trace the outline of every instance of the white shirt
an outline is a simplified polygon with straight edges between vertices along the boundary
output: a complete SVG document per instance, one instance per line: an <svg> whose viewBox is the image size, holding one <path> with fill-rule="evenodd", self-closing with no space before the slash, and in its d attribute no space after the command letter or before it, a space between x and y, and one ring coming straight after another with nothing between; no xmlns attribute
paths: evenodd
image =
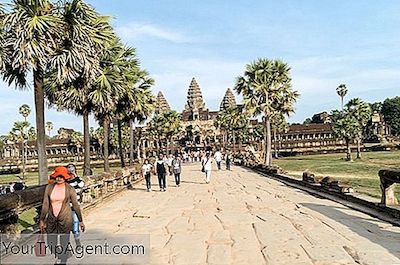
<svg viewBox="0 0 400 265"><path fill-rule="evenodd" d="M151 166L152 168L151 164L144 164L142 167L142 172L145 174L149 173L151 170Z"/></svg>
<svg viewBox="0 0 400 265"><path fill-rule="evenodd" d="M206 158L208 157L204 157L203 160L203 165L205 170L211 170L211 168L212 158L210 157Z"/></svg>
<svg viewBox="0 0 400 265"><path fill-rule="evenodd" d="M221 152L217 151L214 155L215 160L218 162L222 161L222 156Z"/></svg>

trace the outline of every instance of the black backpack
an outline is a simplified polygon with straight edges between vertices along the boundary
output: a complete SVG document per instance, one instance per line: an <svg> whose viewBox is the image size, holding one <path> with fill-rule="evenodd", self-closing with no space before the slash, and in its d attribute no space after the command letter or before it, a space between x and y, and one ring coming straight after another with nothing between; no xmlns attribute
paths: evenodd
<svg viewBox="0 0 400 265"><path fill-rule="evenodd" d="M158 162L156 163L157 165L157 169L156 167L157 173L164 173L166 172L165 168L164 163L160 163Z"/></svg>

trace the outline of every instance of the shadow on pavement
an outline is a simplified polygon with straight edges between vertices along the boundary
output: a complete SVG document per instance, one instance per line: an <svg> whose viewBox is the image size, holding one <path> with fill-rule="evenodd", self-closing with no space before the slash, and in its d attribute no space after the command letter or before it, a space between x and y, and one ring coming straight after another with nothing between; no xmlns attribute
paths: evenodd
<svg viewBox="0 0 400 265"><path fill-rule="evenodd" d="M323 215L344 225L354 232L360 236L368 239L372 242L381 246L386 249L392 254L398 258L400 258L400 233L385 230L381 227L377 225L376 221L373 217L367 216L367 218L347 214L343 211L349 210L349 208L342 206L335 207L315 204L311 203L301 203L301 205L319 213L323 214ZM377 222L384 222L379 220Z"/></svg>

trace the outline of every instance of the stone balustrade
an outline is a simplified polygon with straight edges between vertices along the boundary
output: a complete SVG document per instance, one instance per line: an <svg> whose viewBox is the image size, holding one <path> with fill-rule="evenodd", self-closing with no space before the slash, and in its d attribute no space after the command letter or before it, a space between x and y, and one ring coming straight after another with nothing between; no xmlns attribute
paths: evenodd
<svg viewBox="0 0 400 265"><path fill-rule="evenodd" d="M81 207L84 209L101 201L105 198L128 187L133 183L141 179L140 166L138 164L113 172L87 177L85 186L82 190L82 202ZM19 191L2 195L0 195L0 233L18 233L18 217L22 212L36 207L37 216L34 218L37 222L41 206L46 185L38 185Z"/></svg>

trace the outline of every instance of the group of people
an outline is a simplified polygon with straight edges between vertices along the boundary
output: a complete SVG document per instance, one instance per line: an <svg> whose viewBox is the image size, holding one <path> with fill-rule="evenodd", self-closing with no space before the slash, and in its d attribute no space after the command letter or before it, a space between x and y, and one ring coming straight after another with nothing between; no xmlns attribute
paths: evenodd
<svg viewBox="0 0 400 265"><path fill-rule="evenodd" d="M150 159L145 159L141 169L142 169L142 174L145 180L146 184L146 188L149 193L152 189L151 188L151 175L154 174L158 176L159 187L160 191L165 192L167 187L166 182L167 175L174 175L175 181L176 186L179 187L181 182L182 163L192 161L192 160L188 160L188 156L187 153L172 155L171 153L169 156L160 154L154 163L150 163ZM221 171L221 164L223 160L225 160L226 170L231 170L232 156L229 152L224 155L219 151L216 151L213 157L211 151L196 151L189 154L195 154L193 157L193 161L197 161L201 162L202 170L205 174L205 182L209 184L211 177L211 173L213 160L215 160L217 165L217 169Z"/></svg>
<svg viewBox="0 0 400 265"><path fill-rule="evenodd" d="M166 155L160 154L154 164L151 164L148 159L145 159L142 168L142 173L145 179L147 191L150 192L151 190L151 174L154 173L158 178L159 186L161 191L165 192L167 187L166 180L167 174L171 175L173 174L175 179L175 183L178 188L180 185L180 177L182 169L182 155L176 155L174 156L170 154L168 158Z"/></svg>

